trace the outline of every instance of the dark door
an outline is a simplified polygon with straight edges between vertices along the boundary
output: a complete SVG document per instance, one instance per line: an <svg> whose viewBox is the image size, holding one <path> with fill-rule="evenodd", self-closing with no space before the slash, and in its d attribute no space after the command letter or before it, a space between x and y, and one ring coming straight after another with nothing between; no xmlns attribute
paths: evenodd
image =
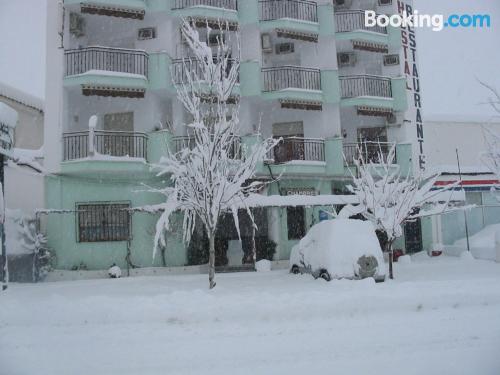
<svg viewBox="0 0 500 375"><path fill-rule="evenodd" d="M404 226L405 242L406 253L414 253L418 252L422 250L422 238L421 221L419 217L418 219L406 222Z"/></svg>

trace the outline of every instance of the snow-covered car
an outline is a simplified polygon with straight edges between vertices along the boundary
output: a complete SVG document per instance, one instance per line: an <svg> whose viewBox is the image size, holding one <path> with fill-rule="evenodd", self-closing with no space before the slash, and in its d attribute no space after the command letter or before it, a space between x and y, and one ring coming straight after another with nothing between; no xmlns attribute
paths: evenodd
<svg viewBox="0 0 500 375"><path fill-rule="evenodd" d="M335 219L321 222L311 227L307 234L292 250L290 260L290 273L310 273L316 278L322 278L326 280L346 278L351 279L361 279L372 277L378 282L385 281L386 269L381 248L372 223L367 221L348 219Z"/></svg>

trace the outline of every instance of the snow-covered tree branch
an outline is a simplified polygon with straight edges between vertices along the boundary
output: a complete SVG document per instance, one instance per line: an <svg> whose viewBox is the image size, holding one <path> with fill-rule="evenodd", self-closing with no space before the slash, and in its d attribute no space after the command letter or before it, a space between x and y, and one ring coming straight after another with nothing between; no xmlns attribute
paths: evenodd
<svg viewBox="0 0 500 375"><path fill-rule="evenodd" d="M390 149L386 158L379 150L378 163L374 163L365 159L362 148L358 148L358 156L354 161L358 174L352 177L354 183L347 188L360 199L357 206L348 205L339 213L339 217L347 217L357 214L361 214L373 223L375 228L387 234L387 242L385 251L389 253L389 268L390 278L393 278L392 265L392 245L395 240L403 235L403 225L405 221L426 215L428 210L432 210L433 213L444 212L448 207L451 194L446 197L444 202L439 203L439 199L435 198L444 191L455 188L458 183L448 185L438 190L434 190L435 182L440 175L436 174L425 178L421 173L415 176L403 175L399 166L395 162L396 150L394 144Z"/></svg>
<svg viewBox="0 0 500 375"><path fill-rule="evenodd" d="M238 208L244 205L253 223L253 217L249 208L245 206L245 197L249 194L257 192L263 185L259 182L251 182L254 177L257 166L264 158L266 153L275 145L275 141L268 139L249 148L244 148L239 137L239 113L238 98L233 96L233 89L238 80L239 66L239 41L238 32L234 32L232 39L227 27L221 24L224 35L218 34L216 47L212 48L202 41L196 28L187 21L183 19L181 29L182 34L194 57L183 59L184 68L181 81L176 84L178 98L183 104L191 119L187 127L188 141L183 149L176 152L171 151L163 157L157 167L159 176L169 176L171 184L156 191L163 194L166 199L161 216L156 226L154 253L162 246L166 246L164 232L169 229L171 216L176 212L182 212L184 241L188 242L198 219L203 224L209 239L209 288L215 287L215 233L221 214L231 212L238 230ZM208 35L212 32L207 23Z"/></svg>
<svg viewBox="0 0 500 375"><path fill-rule="evenodd" d="M494 131L488 126L483 126L483 134L486 145L486 151L481 156L481 160L490 171L495 175L498 180L500 180L500 134ZM488 98L488 104L499 114L492 118L500 119L500 94L496 88L484 82L479 81L493 96ZM500 201L500 195L498 194L500 187L498 186L492 189L496 199Z"/></svg>

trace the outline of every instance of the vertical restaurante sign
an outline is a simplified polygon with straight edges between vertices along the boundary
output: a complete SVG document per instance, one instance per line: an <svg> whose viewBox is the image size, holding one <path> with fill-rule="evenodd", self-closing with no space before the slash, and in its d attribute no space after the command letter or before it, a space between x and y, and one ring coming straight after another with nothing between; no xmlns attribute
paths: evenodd
<svg viewBox="0 0 500 375"><path fill-rule="evenodd" d="M401 26L401 37L403 50L404 64L404 70L406 77L406 87L410 94L409 105L413 110L411 123L415 125L416 138L418 143L418 165L421 170L425 170L424 137L424 132L422 118L422 100L419 75L417 64L417 45L415 32L415 28L410 26ZM398 0L398 13L402 16L405 11L408 15L414 14L412 6L402 1Z"/></svg>

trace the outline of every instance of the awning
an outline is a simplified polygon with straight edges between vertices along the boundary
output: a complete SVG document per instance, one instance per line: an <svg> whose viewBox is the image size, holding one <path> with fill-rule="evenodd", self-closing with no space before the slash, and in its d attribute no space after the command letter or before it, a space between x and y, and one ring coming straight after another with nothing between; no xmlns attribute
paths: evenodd
<svg viewBox="0 0 500 375"><path fill-rule="evenodd" d="M277 35L279 37L280 37L299 40L317 43L318 41L318 34L312 33L301 32L293 30L280 29L276 29Z"/></svg>
<svg viewBox="0 0 500 375"><path fill-rule="evenodd" d="M111 87L100 86L88 85L82 85L82 94L85 96L96 96L113 97L136 98L144 98L145 94L145 89L135 88Z"/></svg>
<svg viewBox="0 0 500 375"><path fill-rule="evenodd" d="M373 52L388 53L389 49L388 50L388 45L380 43L370 42L358 40L354 40L353 42L352 40L353 49L368 51Z"/></svg>
<svg viewBox="0 0 500 375"><path fill-rule="evenodd" d="M388 108L375 107L363 106L358 106L356 107L358 115L371 116L385 117L390 115L393 113L392 109Z"/></svg>
<svg viewBox="0 0 500 375"><path fill-rule="evenodd" d="M81 4L81 13L100 15L112 16L116 17L136 19L143 20L145 15L145 10L143 9L126 8L118 6L109 5L91 4Z"/></svg>
<svg viewBox="0 0 500 375"><path fill-rule="evenodd" d="M281 108L288 109L312 110L322 111L322 103L318 101L307 101L291 99L282 99L280 100Z"/></svg>

